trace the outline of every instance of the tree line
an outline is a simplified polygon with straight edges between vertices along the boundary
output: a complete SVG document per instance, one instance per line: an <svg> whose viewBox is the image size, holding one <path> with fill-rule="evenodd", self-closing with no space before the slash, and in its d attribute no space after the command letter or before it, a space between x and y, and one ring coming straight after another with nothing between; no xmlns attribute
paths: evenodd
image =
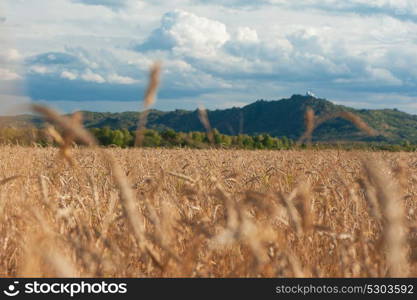
<svg viewBox="0 0 417 300"><path fill-rule="evenodd" d="M173 148L177 147L190 148L207 148L211 147L224 148L253 149L275 149L280 150L291 149L296 143L286 137L279 138L273 137L268 134L262 134L253 136L242 134L235 136L221 134L218 130L214 129L210 135L205 132L177 132L171 129L167 129L160 131L149 129L145 129L142 147L158 147ZM20 128L4 127L0 129L0 144L5 145L14 145L29 146L35 144L42 146L52 146L56 145L55 141L48 133L46 129L41 129L33 127ZM108 127L89 129L98 141L100 145L126 148L134 146L136 131L132 131L125 129L112 129Z"/></svg>
<svg viewBox="0 0 417 300"><path fill-rule="evenodd" d="M244 134L234 136L221 134L218 130L214 129L211 134L204 132L177 132L171 129L167 129L160 131L149 129L145 129L142 147L169 147L206 148L214 146L221 148L256 149L291 149L295 143L286 137L279 138L273 137L268 134L261 134L252 136ZM134 144L136 132L125 129L115 129L113 130L108 127L102 128L94 128L90 130L100 143L105 146L114 145L120 147L132 147Z"/></svg>
<svg viewBox="0 0 417 300"><path fill-rule="evenodd" d="M245 134L233 135L235 136L222 134L218 130L214 129L210 135L205 132L178 132L171 129L160 130L145 129L142 147L185 148L203 149L208 148L241 149L250 149L254 150L259 149L281 150L296 149L314 149L318 150L331 149L356 150L387 151L409 151L413 152L417 151L417 145L413 144L406 140L401 143L395 144L380 143L374 142L316 143L308 145L304 144L298 145L295 141L285 137L273 137L268 134L249 135ZM35 144L39 146L56 146L54 139L48 134L47 130L33 127L18 128L8 127L2 127L0 130L0 145L12 145L31 146ZM108 127L89 129L98 141L100 145L127 148L134 146L136 132L125 129L112 129Z"/></svg>

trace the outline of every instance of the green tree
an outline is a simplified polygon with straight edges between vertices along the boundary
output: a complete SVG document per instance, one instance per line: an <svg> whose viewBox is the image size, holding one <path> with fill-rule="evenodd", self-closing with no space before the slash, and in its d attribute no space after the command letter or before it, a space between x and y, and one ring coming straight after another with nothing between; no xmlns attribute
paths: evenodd
<svg viewBox="0 0 417 300"><path fill-rule="evenodd" d="M222 142L222 137L218 130L216 129L214 129L212 133L213 133L214 141L214 142L216 145L220 145Z"/></svg>
<svg viewBox="0 0 417 300"><path fill-rule="evenodd" d="M134 142L134 137L129 130L125 129L122 130L122 131L124 139L123 142L123 147L129 147L133 146Z"/></svg>
<svg viewBox="0 0 417 300"><path fill-rule="evenodd" d="M172 129L166 129L161 132L161 134L163 146L174 146L176 142L177 132Z"/></svg>
<svg viewBox="0 0 417 300"><path fill-rule="evenodd" d="M124 142L125 140L123 132L120 130L113 130L111 134L111 144L118 145L116 146L123 147L125 145Z"/></svg>
<svg viewBox="0 0 417 300"><path fill-rule="evenodd" d="M282 140L282 144L284 149L289 149L290 147L290 140L285 136L280 140Z"/></svg>
<svg viewBox="0 0 417 300"><path fill-rule="evenodd" d="M254 139L250 136L246 135L242 135L242 143L245 149L253 149L254 147Z"/></svg>
<svg viewBox="0 0 417 300"><path fill-rule="evenodd" d="M262 137L262 143L264 147L264 148L268 149L272 149L274 145L274 143L272 137L268 134L264 134Z"/></svg>
<svg viewBox="0 0 417 300"><path fill-rule="evenodd" d="M221 135L221 142L222 146L226 147L230 147L232 144L232 137L227 135Z"/></svg>
<svg viewBox="0 0 417 300"><path fill-rule="evenodd" d="M108 127L107 126L100 129L95 133L98 140L100 144L106 146L111 144L112 142L112 130Z"/></svg>
<svg viewBox="0 0 417 300"><path fill-rule="evenodd" d="M192 132L191 136L192 140L198 143L202 143L204 139L204 134L203 134L200 132Z"/></svg>
<svg viewBox="0 0 417 300"><path fill-rule="evenodd" d="M162 139L162 138L158 131L152 130L146 130L145 133L144 137L143 146L148 147L157 147L161 145Z"/></svg>

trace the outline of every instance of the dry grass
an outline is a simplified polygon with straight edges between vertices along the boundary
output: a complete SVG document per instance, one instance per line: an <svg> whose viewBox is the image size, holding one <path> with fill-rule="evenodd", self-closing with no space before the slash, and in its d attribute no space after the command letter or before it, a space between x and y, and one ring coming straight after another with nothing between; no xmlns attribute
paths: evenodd
<svg viewBox="0 0 417 300"><path fill-rule="evenodd" d="M119 149L83 148L71 150L71 165L58 154L63 149L10 147L4 146L0 148L1 175L0 182L0 268L2 276L20 276L185 277L356 277L417 276L417 227L415 214L417 210L417 158L414 154L398 153L371 153L328 151L278 151ZM90 143L89 137L80 132L81 138ZM61 120L64 127L70 120Z"/></svg>

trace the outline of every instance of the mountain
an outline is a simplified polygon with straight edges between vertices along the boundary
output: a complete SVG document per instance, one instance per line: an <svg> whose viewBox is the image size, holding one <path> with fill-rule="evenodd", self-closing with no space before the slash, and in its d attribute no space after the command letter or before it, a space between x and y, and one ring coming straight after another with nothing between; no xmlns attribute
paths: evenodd
<svg viewBox="0 0 417 300"><path fill-rule="evenodd" d="M293 95L291 98L273 101L259 100L241 108L234 107L229 109L208 111L208 115L211 125L222 133L234 135L241 133L253 135L264 133L268 133L273 136L280 137L284 136L296 140L305 132L305 123L304 118L307 108L312 108L318 117L332 115L345 111L353 113L361 118L372 128L377 132L376 136L369 136L359 130L350 122L340 118L329 120L318 127L313 135L313 140L318 141L373 141L397 143L407 141L417 144L417 115L412 115L393 109L374 110L362 109L355 109L333 103L325 99L320 99L311 94L304 95ZM164 112L152 109L149 113L147 127L160 130L168 128L184 132L205 130L198 117L198 111L177 110L169 112ZM107 126L113 129L123 128L135 130L138 119L138 112L110 113L104 113L84 111L84 125L88 128L99 128ZM37 127L43 122L37 117L26 115L12 118L8 117L0 117L0 122L20 126L33 121Z"/></svg>

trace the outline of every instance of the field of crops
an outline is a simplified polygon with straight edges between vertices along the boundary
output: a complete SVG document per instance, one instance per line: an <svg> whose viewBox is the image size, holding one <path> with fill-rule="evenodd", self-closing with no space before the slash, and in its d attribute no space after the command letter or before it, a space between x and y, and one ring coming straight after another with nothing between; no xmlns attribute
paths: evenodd
<svg viewBox="0 0 417 300"><path fill-rule="evenodd" d="M0 147L0 276L83 277L88 276L111 277L354 277L417 276L417 222L417 157L412 153L313 151L177 150L159 149L121 149L81 148L73 150L72 164L63 159L56 148L4 147Z"/></svg>

